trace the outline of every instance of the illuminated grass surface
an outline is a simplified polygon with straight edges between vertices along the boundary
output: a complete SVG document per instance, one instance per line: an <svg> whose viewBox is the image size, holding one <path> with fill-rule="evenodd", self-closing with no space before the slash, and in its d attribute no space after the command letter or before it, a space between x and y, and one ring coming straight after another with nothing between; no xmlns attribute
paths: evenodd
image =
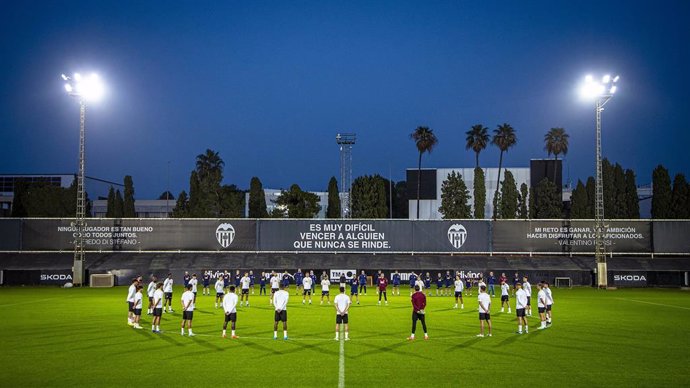
<svg viewBox="0 0 690 388"><path fill-rule="evenodd" d="M514 314L500 313L498 297L492 300L493 338L479 338L476 296L465 298L465 310L454 310L452 297L428 297L427 317L430 339L425 342L419 324L415 342L406 341L411 329L409 291L405 287L399 296L389 296L389 306L378 306L372 289L350 312L351 340L342 345L343 369L341 375L341 343L334 341L335 308L328 305L303 305L292 287L289 308L289 341L272 340L273 311L266 297L251 296L251 306L238 309L238 340L221 339L223 313L213 307L214 296L199 296L194 319L195 338L179 335L181 313L164 314L161 327L164 333L159 335L150 332L150 316L142 316L144 330L135 330L126 325L126 286L108 289L0 288L0 310L4 318L0 335L0 381L2 386L248 386L338 386L342 374L344 386L379 386L383 383L400 386L474 386L526 384L537 386L684 386L690 381L690 292L677 290L632 290L554 289L554 326L540 332L535 310L528 335L517 335ZM175 307L179 306L180 288L175 288Z"/></svg>

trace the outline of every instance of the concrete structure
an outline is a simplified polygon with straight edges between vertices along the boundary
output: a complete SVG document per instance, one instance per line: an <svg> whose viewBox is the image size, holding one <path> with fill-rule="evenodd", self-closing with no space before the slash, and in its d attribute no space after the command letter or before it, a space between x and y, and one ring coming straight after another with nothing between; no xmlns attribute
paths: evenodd
<svg viewBox="0 0 690 388"><path fill-rule="evenodd" d="M135 200L135 208L136 218L167 218L171 217L174 208L176 204L176 200L171 199L169 200L161 200L158 199L154 200ZM92 201L92 216L95 218L105 217L107 210L107 200L102 199Z"/></svg>

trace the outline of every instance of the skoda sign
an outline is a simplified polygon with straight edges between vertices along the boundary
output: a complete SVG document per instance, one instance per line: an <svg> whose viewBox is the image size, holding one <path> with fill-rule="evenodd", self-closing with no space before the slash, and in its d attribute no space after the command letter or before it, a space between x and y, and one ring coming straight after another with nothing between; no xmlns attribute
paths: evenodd
<svg viewBox="0 0 690 388"><path fill-rule="evenodd" d="M455 249L460 249L463 245L467 238L467 230L463 225L459 224L454 224L449 227L447 232L447 236L449 241Z"/></svg>
<svg viewBox="0 0 690 388"><path fill-rule="evenodd" d="M219 244L224 248L229 247L232 243L235 237L235 230L231 224L227 223L223 223L218 226L216 230L216 238Z"/></svg>

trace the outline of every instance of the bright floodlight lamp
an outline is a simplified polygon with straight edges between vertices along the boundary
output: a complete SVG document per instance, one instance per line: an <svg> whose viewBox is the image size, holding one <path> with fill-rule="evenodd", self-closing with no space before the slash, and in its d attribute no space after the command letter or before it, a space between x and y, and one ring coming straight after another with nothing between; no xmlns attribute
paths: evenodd
<svg viewBox="0 0 690 388"><path fill-rule="evenodd" d="M95 72L86 77L82 77L79 73L75 73L71 78L62 73L62 77L66 82L65 89L70 95L78 98L83 102L96 102L102 98L105 90L104 86L99 77Z"/></svg>
<svg viewBox="0 0 690 388"><path fill-rule="evenodd" d="M77 177L77 199L75 220L72 225L75 231L74 247L73 274L73 283L76 285L85 285L84 279L85 237L86 224L85 217L86 201L84 181L85 179L85 119L86 103L100 100L104 93L104 87L100 79L97 74L93 73L86 77L82 77L79 73L74 73L73 78L62 74L61 78L66 82L64 86L67 93L71 96L79 99L80 109L79 163L79 171Z"/></svg>
<svg viewBox="0 0 690 388"><path fill-rule="evenodd" d="M591 75L587 75L583 84L580 88L580 93L581 97L590 101L595 100L596 142L596 147L595 151L596 157L595 202L595 258L597 265L597 283L600 288L607 288L608 282L608 276L604 236L605 229L604 216L603 181L601 135L601 113L604 109L604 105L611 99L617 90L617 83L620 78L618 75L612 77L608 74L601 77L601 82L597 81Z"/></svg>

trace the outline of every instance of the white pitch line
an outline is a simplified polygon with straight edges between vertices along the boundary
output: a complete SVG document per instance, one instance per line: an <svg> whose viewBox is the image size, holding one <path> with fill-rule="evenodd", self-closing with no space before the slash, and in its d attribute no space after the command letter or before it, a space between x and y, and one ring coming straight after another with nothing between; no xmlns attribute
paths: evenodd
<svg viewBox="0 0 690 388"><path fill-rule="evenodd" d="M10 307L14 306L30 304L34 304L57 299L63 299L58 297L53 297L55 298L49 298L34 300L25 302L21 302L9 304L0 304L0 308L5 307Z"/></svg>
<svg viewBox="0 0 690 388"><path fill-rule="evenodd" d="M340 342L339 359L339 370L338 387L340 388L344 388L345 386L345 369L344 346L344 339L341 338Z"/></svg>
<svg viewBox="0 0 690 388"><path fill-rule="evenodd" d="M621 300L634 302L647 304L660 306L665 307L675 308L679 309L690 310L690 308L681 306L670 305L666 304L651 302L632 299L622 298L614 298Z"/></svg>

